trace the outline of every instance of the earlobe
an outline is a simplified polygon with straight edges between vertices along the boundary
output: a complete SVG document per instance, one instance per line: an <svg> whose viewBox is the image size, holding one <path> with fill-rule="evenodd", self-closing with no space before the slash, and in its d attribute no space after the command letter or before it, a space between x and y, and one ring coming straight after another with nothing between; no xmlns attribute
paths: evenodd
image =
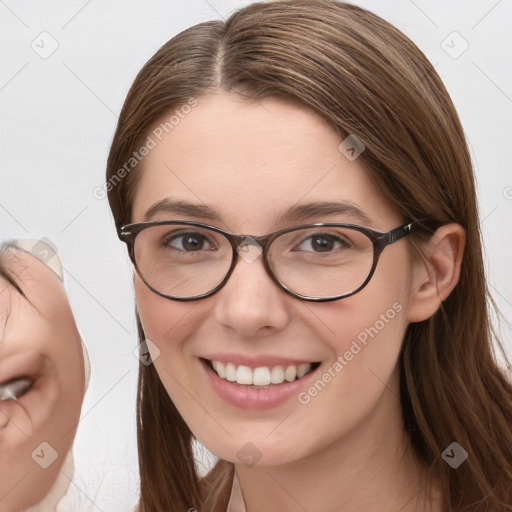
<svg viewBox="0 0 512 512"><path fill-rule="evenodd" d="M408 310L408 318L410 322L417 322L425 320L433 316L441 304L451 293L459 281L465 242L465 229L455 222L441 227L433 234L424 251L424 259L416 264L414 271L414 287L411 293L411 299Z"/></svg>

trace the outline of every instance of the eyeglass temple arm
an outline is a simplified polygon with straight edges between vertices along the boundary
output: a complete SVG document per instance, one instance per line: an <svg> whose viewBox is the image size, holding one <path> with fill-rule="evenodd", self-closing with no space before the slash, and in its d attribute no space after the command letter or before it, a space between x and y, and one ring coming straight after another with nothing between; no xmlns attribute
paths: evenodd
<svg viewBox="0 0 512 512"><path fill-rule="evenodd" d="M390 245L396 242L404 237L410 233L413 229L417 222L411 222L409 223L398 227L385 234L382 240L383 245Z"/></svg>
<svg viewBox="0 0 512 512"><path fill-rule="evenodd" d="M127 229L126 226L121 226L117 228L117 232L118 238L122 241L126 243L130 241L135 233L130 229Z"/></svg>

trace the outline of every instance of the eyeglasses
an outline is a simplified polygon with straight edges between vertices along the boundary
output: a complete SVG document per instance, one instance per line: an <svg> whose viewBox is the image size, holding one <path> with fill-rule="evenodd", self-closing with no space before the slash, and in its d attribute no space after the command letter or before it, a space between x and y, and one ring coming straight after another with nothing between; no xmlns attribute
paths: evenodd
<svg viewBox="0 0 512 512"><path fill-rule="evenodd" d="M124 225L118 231L119 238L127 244L130 256L136 270L143 281L152 291L161 296L172 300L187 301L209 297L220 290L226 283L240 258L251 264L262 255L265 268L272 280L286 292L301 300L320 302L338 300L355 294L366 286L374 273L380 256L385 247L396 242L409 234L417 223L411 222L384 233L360 226L348 224L318 223L288 228L263 236L234 235L214 226L188 221L154 221Z"/></svg>

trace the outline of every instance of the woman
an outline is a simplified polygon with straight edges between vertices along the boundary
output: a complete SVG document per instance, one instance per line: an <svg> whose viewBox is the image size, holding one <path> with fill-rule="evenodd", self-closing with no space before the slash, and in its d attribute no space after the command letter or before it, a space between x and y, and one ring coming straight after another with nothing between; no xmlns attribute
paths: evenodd
<svg viewBox="0 0 512 512"><path fill-rule="evenodd" d="M512 388L493 356L473 173L461 125L448 94L432 66L413 43L382 19L358 7L327 0L291 0L251 5L233 14L226 22L205 22L183 32L164 45L139 73L124 104L107 163L107 191L120 238L126 242L136 270L135 287L142 356L138 398L138 433L141 488L140 510L269 511L307 510L512 511ZM220 459L206 478L199 479L194 464L192 439L197 439Z"/></svg>

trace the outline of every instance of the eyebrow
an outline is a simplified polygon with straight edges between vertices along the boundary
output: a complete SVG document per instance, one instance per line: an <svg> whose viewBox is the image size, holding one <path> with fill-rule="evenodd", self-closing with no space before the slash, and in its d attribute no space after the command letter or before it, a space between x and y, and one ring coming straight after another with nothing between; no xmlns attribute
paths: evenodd
<svg viewBox="0 0 512 512"><path fill-rule="evenodd" d="M211 220L221 221L221 215L213 208L204 204L197 204L184 201L173 201L167 198L165 198L151 206L146 212L145 219L147 221L157 214L162 212L180 215L180 214L199 218L204 220L213 221Z"/></svg>
<svg viewBox="0 0 512 512"><path fill-rule="evenodd" d="M348 216L356 221L365 225L369 225L373 224L373 220L361 209L353 203L344 199L343 201L330 201L326 202L318 201L302 204L291 205L284 213L278 216L278 221L292 221L299 222L308 220L315 217L330 217L336 215ZM190 216L207 221L215 221L222 222L222 216L217 210L205 204L198 204L185 201L173 201L167 197L151 206L147 211L145 215L145 220L148 221L155 215L162 212L167 213Z"/></svg>
<svg viewBox="0 0 512 512"><path fill-rule="evenodd" d="M282 220L295 221L303 221L315 217L326 217L338 215L348 216L361 223L366 224L372 224L372 220L365 212L350 201L338 201L320 202L320 201L297 205L293 205L285 211L281 218Z"/></svg>

